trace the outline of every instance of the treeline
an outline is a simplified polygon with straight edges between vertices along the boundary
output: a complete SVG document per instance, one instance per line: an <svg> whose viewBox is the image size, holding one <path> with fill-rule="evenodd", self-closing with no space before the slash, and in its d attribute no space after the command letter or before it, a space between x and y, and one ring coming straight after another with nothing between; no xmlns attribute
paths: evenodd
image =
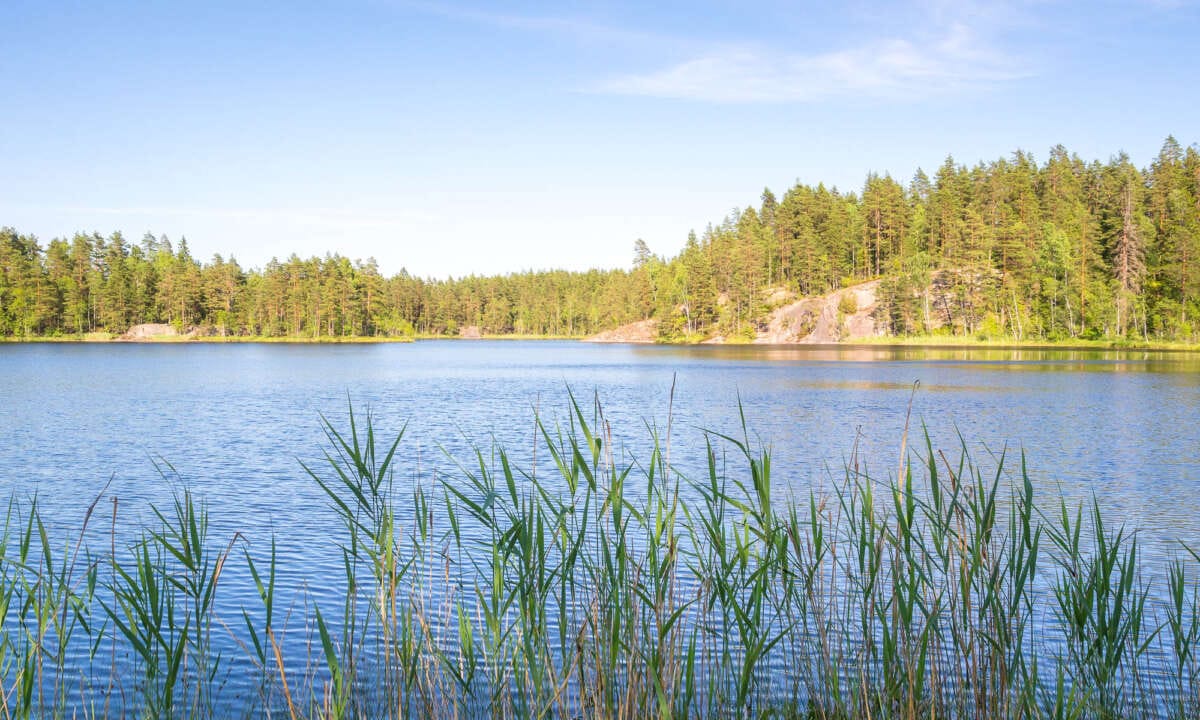
<svg viewBox="0 0 1200 720"><path fill-rule="evenodd" d="M1200 151L1168 138L1149 168L1139 169L1122 153L1105 162L1086 162L1058 145L1041 166L1026 152L968 168L948 157L932 178L920 170L906 186L887 175L869 175L860 193L798 183L781 197L765 190L757 207L735 210L722 223L690 235L682 252L670 260L654 255L643 241L636 242L633 270L554 271L442 280L418 279L405 272L384 278L373 260L353 261L336 254L304 260L296 256L248 271L218 255L205 264L191 257L186 244L148 235L135 245L119 235L81 234L40 246L36 238L0 230L0 334L20 336L121 332L137 322L163 322L208 328L217 333L262 336L321 336L455 334L472 325L493 334L582 335L643 318L657 318L662 339L753 336L782 290L811 296L870 279L881 279L882 321L895 335L943 332L1034 338L1143 338L1197 341L1200 329ZM943 296L961 297L948 321L929 313L931 285Z"/></svg>
<svg viewBox="0 0 1200 720"><path fill-rule="evenodd" d="M94 332L120 333L141 322L171 323L182 329L196 326L213 334L274 337L404 336L416 333L455 334L472 325L491 333L576 336L627 322L637 313L628 271L538 272L437 281L416 278L403 271L389 278L381 274L374 260L352 261L340 255L273 260L261 269L245 270L235 260L216 255L206 264L191 257L185 238L175 245L166 237L145 236L139 244L128 243L121 235L77 234L69 240L54 239L43 250L35 238L0 228L0 335L21 336L79 335Z"/></svg>
<svg viewBox="0 0 1200 720"><path fill-rule="evenodd" d="M889 176L869 175L860 194L798 183L779 199L767 189L758 207L738 211L688 241L681 255L668 263L648 258L664 335L751 333L762 318L770 290L783 287L803 295L817 295L870 279L881 278L882 320L894 335L947 332L1044 339L1118 337L1196 340L1200 315L1200 151L1168 137L1149 169L1137 169L1123 153L1106 162L1085 162L1058 145L1041 166L1026 152L967 169L948 157L932 178L919 169L907 187ZM950 323L930 316L928 300L935 291L971 301L955 304Z"/></svg>

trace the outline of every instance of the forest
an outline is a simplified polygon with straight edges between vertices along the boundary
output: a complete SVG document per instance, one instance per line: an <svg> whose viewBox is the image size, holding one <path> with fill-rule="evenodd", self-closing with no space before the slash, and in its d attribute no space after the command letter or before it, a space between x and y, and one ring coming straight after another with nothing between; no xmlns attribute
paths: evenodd
<svg viewBox="0 0 1200 720"><path fill-rule="evenodd" d="M714 336L748 340L760 329L780 290L808 297L878 278L883 326L896 336L950 333L1020 340L1125 339L1200 342L1200 148L1168 137L1149 167L1138 169L1123 152L1105 162L1085 160L1057 145L1041 165L1026 151L968 168L948 156L931 177L919 169L907 184L885 175L870 174L858 192L798 183L779 196L767 188L756 202L689 236L679 255L663 258L637 239L630 269L546 271L440 279L414 277L404 270L387 278L372 259L293 256L248 269L219 254L206 261L192 257L187 242L147 233L140 241L83 232L46 242L11 228L0 229L0 337L81 337L96 333L119 334L138 323L168 323L215 336L319 338L372 336L457 335L470 326L490 335L579 337L641 319L657 319L660 341L692 341ZM969 313L934 330L921 309L934 276L952 284L948 292L973 297Z"/></svg>

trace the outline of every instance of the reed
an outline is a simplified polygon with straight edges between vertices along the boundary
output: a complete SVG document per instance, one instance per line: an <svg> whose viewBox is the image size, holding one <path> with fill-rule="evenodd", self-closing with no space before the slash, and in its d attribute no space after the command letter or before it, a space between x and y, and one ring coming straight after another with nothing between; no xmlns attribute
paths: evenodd
<svg viewBox="0 0 1200 720"><path fill-rule="evenodd" d="M230 715L302 717L688 718L693 717L902 718L1191 718L1200 713L1200 556L1183 546L1163 577L1150 576L1135 531L1110 525L1098 499L1081 508L1037 494L1022 457L1014 469L1003 454L986 468L974 462L964 441L949 457L928 440L909 452L894 480L869 477L853 458L827 488L796 499L775 487L770 451L753 440L743 415L740 437L708 434L698 476L685 476L671 460L670 433L649 428L641 462L617 449L602 407L569 397L567 416L557 425L535 416L536 452L527 466L497 442L478 447L449 474L397 485L403 432L383 443L373 417L350 414L344 429L327 420L324 461L303 466L340 522L341 577L309 579L342 587L340 602L320 607L314 596L280 597L277 547L254 548L243 537L211 538L205 505L183 490L132 542L117 543L116 501L109 548L89 548L85 528L70 542L55 544L35 500L10 503L0 541L0 715L7 717L85 716L210 717ZM252 581L255 605L223 618L217 600L226 566L241 562ZM257 697L235 707L222 695L231 646L256 675Z"/></svg>

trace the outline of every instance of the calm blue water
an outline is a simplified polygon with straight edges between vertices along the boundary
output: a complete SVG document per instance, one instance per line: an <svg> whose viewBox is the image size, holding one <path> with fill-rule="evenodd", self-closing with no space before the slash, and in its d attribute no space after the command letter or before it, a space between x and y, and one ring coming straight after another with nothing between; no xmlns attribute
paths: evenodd
<svg viewBox="0 0 1200 720"><path fill-rule="evenodd" d="M325 442L319 415L343 427L349 399L360 413L370 406L382 435L390 439L407 422L398 483L426 482L455 473L452 457L469 463L471 447L499 440L519 463L532 460L535 410L550 421L567 419L568 387L589 411L598 398L622 451L645 458L649 425L664 435L670 417L673 464L698 473L704 464L701 427L740 437L739 399L753 437L772 447L776 491L807 496L808 488L826 486L855 450L860 464L879 476L895 472L913 383L921 382L913 401L910 446L921 445L920 424L926 424L936 446L955 456L961 439L985 466L1007 446L1012 467L1024 449L1036 488L1047 497L1099 498L1109 517L1139 528L1148 551L1166 556L1182 541L1200 546L1200 355L1126 352L955 350L915 348L809 348L605 346L566 342L427 342L403 345L0 345L0 496L38 497L55 533L69 538L107 482L98 525L109 528L116 496L118 535L150 519L149 504L168 505L175 489L189 486L209 504L212 537L223 542L237 532L258 549L278 537L285 585L308 588L320 602L329 574L341 573L335 540L341 530L319 489L299 465L320 463ZM232 613L254 599L248 579L241 567L229 569L221 600Z"/></svg>
<svg viewBox="0 0 1200 720"><path fill-rule="evenodd" d="M394 345L0 345L0 493L38 493L47 509L66 521L87 505L107 480L128 511L171 497L152 461L165 459L208 503L221 523L249 534L302 528L322 506L321 496L297 462L319 460L324 443L319 414L343 426L349 398L361 413L369 405L388 438L407 423L402 475L430 477L435 469L452 468L444 453L456 456L495 437L519 458L531 456L534 412L565 421L569 387L588 409L597 396L617 436L631 448L644 447L648 422L664 433L671 410L675 463L703 462L695 444L702 428L740 436L739 397L752 433L773 447L777 486L802 492L840 468L857 445L862 462L876 474L895 472L912 383L921 381L913 403L913 425L927 424L936 446L955 451L959 432L979 460L1005 448L1025 450L1037 484L1078 497L1096 493L1111 512L1154 533L1200 541L1200 356L1164 353L962 350L911 348L691 348L592 345L566 342L431 342Z"/></svg>

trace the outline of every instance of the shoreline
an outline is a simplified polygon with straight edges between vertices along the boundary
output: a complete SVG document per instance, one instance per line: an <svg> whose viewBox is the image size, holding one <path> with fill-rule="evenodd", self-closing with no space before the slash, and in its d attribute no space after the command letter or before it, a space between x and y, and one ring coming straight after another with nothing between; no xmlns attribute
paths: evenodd
<svg viewBox="0 0 1200 720"><path fill-rule="evenodd" d="M102 337L97 333L90 336L22 337L1 337L0 344L322 344L403 344L426 341L572 341L604 345L656 345L677 347L719 346L740 347L931 347L953 349L1138 351L1175 352L1200 352L1200 345L1168 341L1089 340L1077 339L1056 341L1044 340L1020 340L1004 338L982 340L963 336L878 336L826 343L716 343L700 341L686 342L644 342L592 340L583 336L548 336L521 334L485 335L470 338L425 334L403 337L351 336L341 337L274 337L256 336L194 337L176 336L129 339L114 335Z"/></svg>

